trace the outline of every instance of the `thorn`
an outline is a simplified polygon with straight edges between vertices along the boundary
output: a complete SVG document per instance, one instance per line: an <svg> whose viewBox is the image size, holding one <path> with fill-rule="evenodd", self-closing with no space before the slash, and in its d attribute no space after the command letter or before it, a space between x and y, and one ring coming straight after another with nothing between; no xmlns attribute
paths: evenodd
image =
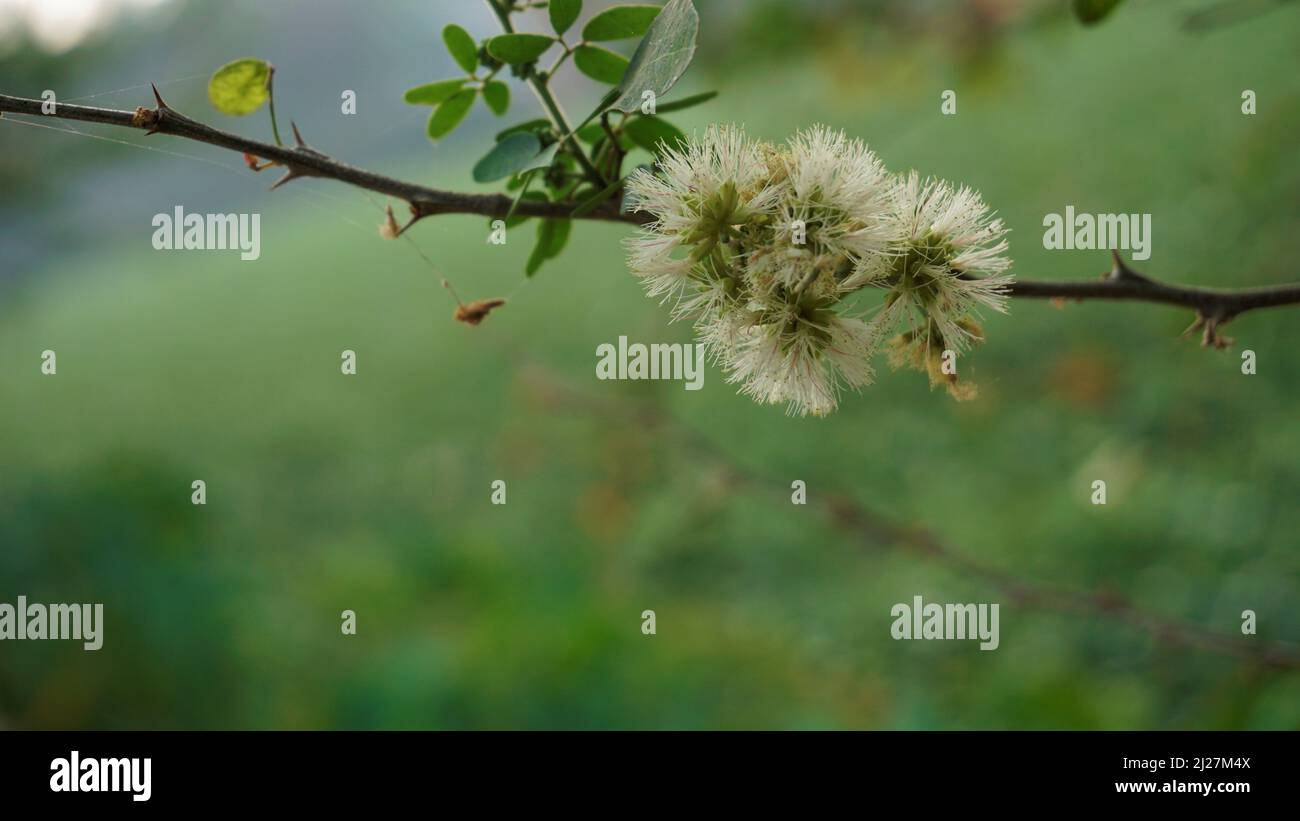
<svg viewBox="0 0 1300 821"><path fill-rule="evenodd" d="M1206 322L1205 317L1198 312L1194 321L1180 336L1180 338L1186 338L1204 327Z"/></svg>
<svg viewBox="0 0 1300 821"><path fill-rule="evenodd" d="M1111 254L1113 262L1111 270L1104 277L1111 280L1121 280L1126 278L1133 273L1120 256L1117 250L1112 249Z"/></svg>
<svg viewBox="0 0 1300 821"><path fill-rule="evenodd" d="M1131 268L1120 256L1117 250L1112 249L1113 266L1110 272L1102 277L1114 281L1119 281L1126 280L1139 282L1150 283L1150 279Z"/></svg>
<svg viewBox="0 0 1300 821"><path fill-rule="evenodd" d="M296 143L295 150L310 154L319 157L326 157L323 153L318 151L310 146L303 138L295 122L291 121L291 128L295 143Z"/></svg>
<svg viewBox="0 0 1300 821"><path fill-rule="evenodd" d="M1212 322L1206 322L1204 328L1201 343L1201 347L1206 348L1213 344L1217 347L1216 336L1214 330L1214 326Z"/></svg>
<svg viewBox="0 0 1300 821"><path fill-rule="evenodd" d="M1235 339L1219 334L1219 328L1225 321L1219 316L1207 316L1202 312L1198 310L1196 320L1179 337L1185 338L1198 331L1202 331L1201 342L1201 347L1206 348L1212 347L1219 350L1226 349L1233 345Z"/></svg>
<svg viewBox="0 0 1300 821"><path fill-rule="evenodd" d="M274 190L298 178L311 175L300 172L297 168L289 167L286 172L285 175L275 182L268 190Z"/></svg>
<svg viewBox="0 0 1300 821"><path fill-rule="evenodd" d="M151 82L151 87L157 103L159 110L171 108L165 103L156 86Z"/></svg>
<svg viewBox="0 0 1300 821"><path fill-rule="evenodd" d="M1224 350L1230 347L1234 341L1232 338L1220 335L1218 331L1220 321L1217 317L1209 319L1206 323L1202 340L1202 347L1213 347L1218 350Z"/></svg>

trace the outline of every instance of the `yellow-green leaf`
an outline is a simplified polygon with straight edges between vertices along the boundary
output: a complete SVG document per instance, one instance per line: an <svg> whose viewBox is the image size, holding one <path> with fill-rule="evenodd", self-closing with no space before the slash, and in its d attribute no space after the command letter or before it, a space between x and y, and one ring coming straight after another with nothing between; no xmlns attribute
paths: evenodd
<svg viewBox="0 0 1300 821"><path fill-rule="evenodd" d="M269 98L267 85L270 75L270 66L266 61L254 58L246 58L231 62L219 68L210 79L208 90L210 101L219 112L230 115L243 116L255 111Z"/></svg>

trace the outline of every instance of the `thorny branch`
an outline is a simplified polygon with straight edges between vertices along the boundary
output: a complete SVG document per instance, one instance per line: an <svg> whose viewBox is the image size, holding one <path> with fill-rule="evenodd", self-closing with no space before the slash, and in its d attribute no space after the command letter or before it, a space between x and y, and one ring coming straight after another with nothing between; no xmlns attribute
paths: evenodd
<svg viewBox="0 0 1300 821"><path fill-rule="evenodd" d="M1300 646L1221 632L1147 611L1117 592L1106 590L1079 590L1020 577L966 554L926 527L905 525L863 505L845 493L828 492L815 494L834 527L867 549L897 549L934 562L965 577L985 583L1013 602L1048 612L1103 619L1121 623L1156 640L1183 647L1231 656L1265 667L1286 670L1300 669ZM567 412L590 413L601 419L635 420L640 428L661 441L669 441L712 464L729 484L774 494L788 492L782 483L762 476L749 466L743 466L712 440L652 403L595 396L568 385L539 369L524 372L536 401Z"/></svg>
<svg viewBox="0 0 1300 821"><path fill-rule="evenodd" d="M0 95L0 111L134 128L149 134L165 134L248 154L283 166L286 172L273 188L303 176L326 178L405 201L410 205L412 216L406 227L423 217L441 214L474 214L495 218L505 218L514 203L512 198L498 194L474 194L441 190L392 178L343 163L310 147L297 134L294 146L283 147L247 138L217 129L179 113L164 102L155 89L156 108L141 108L131 111L58 103L52 115L42 115L42 100ZM515 209L516 216L567 218L578 204L521 200ZM649 217L619 214L618 205L615 201L588 214L586 218L639 223L649 222Z"/></svg>
<svg viewBox="0 0 1300 821"><path fill-rule="evenodd" d="M50 115L43 114L44 101L0 94L0 115L6 112L96 123L143 130L146 134L165 134L241 152L282 166L286 173L272 188L302 177L326 178L405 201L410 207L411 219L399 230L403 231L424 217L445 214L473 214L502 219L513 210L518 217L569 218L579 203L515 200L502 194L476 194L447 191L403 181L345 164L308 146L294 127L295 145L283 147L242 137L210 126L179 113L165 103L154 88L156 107L131 111L58 103ZM1218 334L1221 326L1250 310L1300 304L1300 283L1237 289L1221 289L1187 286L1158 281L1133 270L1115 254L1113 269L1097 281L1018 280L1008 288L1012 297L1064 300L1108 300L1158 303L1194 309L1197 317L1187 333L1201 331L1203 346L1226 347L1232 341ZM651 214L621 212L618 195L578 218L644 225L653 221Z"/></svg>
<svg viewBox="0 0 1300 821"><path fill-rule="evenodd" d="M1248 641L1147 612L1120 596L1107 592L1078 591L1024 580L958 552L930 530L899 525L843 495L825 497L823 504L835 525L868 545L901 548L991 584L1009 598L1050 611L1112 619L1174 644L1230 655L1279 668L1300 669L1300 647L1255 639ZM509 213L514 200L503 195L451 192L402 181L342 163L308 146L294 126L295 146L283 147L242 137L193 120L169 107L154 88L157 106L129 111L58 103L53 114L42 114L43 101L0 94L0 113L14 113L104 124L169 135L249 154L283 167L286 173L272 188L302 177L327 178L408 202L413 217L402 230L424 217L441 214L474 214L501 219ZM1217 335L1218 328L1238 315L1256 309L1300 304L1300 283L1233 290L1192 287L1160 282L1133 271L1115 253L1113 269L1099 281L1015 281L1009 294L1023 298L1124 300L1159 303L1195 309L1198 318L1189 331L1201 330L1204 344L1224 347L1231 342ZM643 422L711 455L737 481L755 482L750 472L731 469L731 462L713 443L679 425L656 408L646 407L637 411ZM523 201L514 210L520 217L569 218L577 203ZM581 218L643 225L653 220L649 215L620 212L615 198ZM577 404L590 408L590 397Z"/></svg>

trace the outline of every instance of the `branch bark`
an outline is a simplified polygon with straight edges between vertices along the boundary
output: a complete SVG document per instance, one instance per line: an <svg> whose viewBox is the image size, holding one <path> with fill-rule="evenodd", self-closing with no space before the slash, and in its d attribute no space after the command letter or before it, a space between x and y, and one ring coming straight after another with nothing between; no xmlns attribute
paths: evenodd
<svg viewBox="0 0 1300 821"><path fill-rule="evenodd" d="M42 114L43 101L0 94L0 112L81 121L136 129L151 134L165 134L252 155L284 166L286 174L273 188L301 177L327 178L408 202L413 217L402 230L424 217L445 214L474 214L492 218L505 218L515 200L502 194L477 194L442 190L407 182L348 165L308 146L294 128L296 146L283 147L242 137L187 117L166 105L154 89L158 107L130 111L59 103L51 115ZM1055 281L1018 279L1008 290L1012 297L1041 299L1137 301L1193 308L1198 318L1188 331L1202 331L1202 344L1223 347L1230 342L1216 333L1221 326L1246 311L1300 304L1300 283L1237 289L1217 289L1165 283L1135 272L1115 254L1113 270L1097 281ZM521 201L516 206L515 215L546 218L569 218L579 203ZM647 225L654 220L648 213L623 213L614 201L580 216L584 219Z"/></svg>
<svg viewBox="0 0 1300 821"><path fill-rule="evenodd" d="M421 218L441 214L475 214L493 218L504 218L514 203L513 198L499 194L480 194L446 191L396 179L346 164L313 149L298 137L296 146L285 147L250 139L218 129L181 114L158 98L156 108L139 108L129 111L59 103L51 115L42 114L42 100L0 95L0 111L131 128L151 134L165 134L248 154L283 165L287 173L277 185L302 177L326 178L409 202L412 212L412 223ZM577 204L521 200L515 210L517 216L552 218L568 218ZM644 224L652 219L647 215L621 214L614 204L600 207L583 218Z"/></svg>

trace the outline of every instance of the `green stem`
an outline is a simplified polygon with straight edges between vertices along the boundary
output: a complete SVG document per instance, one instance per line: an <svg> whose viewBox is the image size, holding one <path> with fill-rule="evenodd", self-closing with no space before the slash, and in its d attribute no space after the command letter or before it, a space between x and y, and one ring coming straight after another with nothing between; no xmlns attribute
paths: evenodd
<svg viewBox="0 0 1300 821"><path fill-rule="evenodd" d="M568 46L562 38L558 38L560 45L564 47L564 52L560 55L547 71L547 77L553 76L558 69L562 66L565 61L573 53L573 49Z"/></svg>
<svg viewBox="0 0 1300 821"><path fill-rule="evenodd" d="M268 104L273 134L277 146L283 146L278 127L275 110L273 84L275 69L273 65L268 64L267 88L268 94Z"/></svg>

